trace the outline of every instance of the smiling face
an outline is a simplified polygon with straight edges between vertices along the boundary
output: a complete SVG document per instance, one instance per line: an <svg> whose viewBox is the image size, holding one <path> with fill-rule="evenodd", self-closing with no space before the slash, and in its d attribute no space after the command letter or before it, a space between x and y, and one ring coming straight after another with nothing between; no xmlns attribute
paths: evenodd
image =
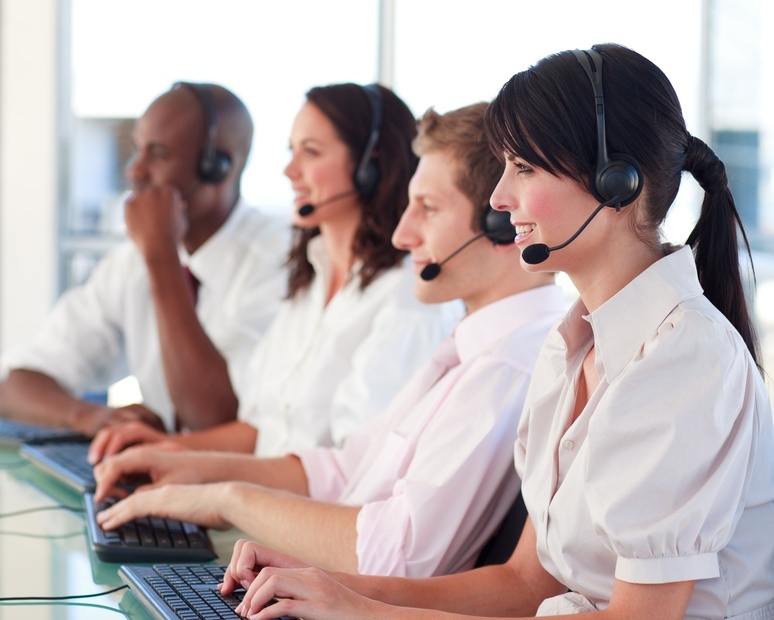
<svg viewBox="0 0 774 620"><path fill-rule="evenodd" d="M338 136L332 122L313 104L306 102L297 114L291 131L290 144L292 156L284 171L285 175L290 179L295 196L294 200L295 210L294 224L305 227L318 226L323 223L341 219L360 218L360 200L355 192L352 177L355 166L347 146ZM310 216L304 217L298 215L298 209L306 204L319 205ZM347 195L325 202L341 194Z"/></svg>
<svg viewBox="0 0 774 620"><path fill-rule="evenodd" d="M515 242L521 250L533 244L544 244L551 247L564 243L573 235L599 204L589 191L570 178L553 175L542 169L528 164L516 157L507 156L504 172L491 198L491 204L496 210L509 211L517 233ZM595 226L593 221L577 239L537 266L521 263L529 270L569 271L574 263L590 253L595 245L603 242L604 226ZM604 219L601 213L596 219Z"/></svg>

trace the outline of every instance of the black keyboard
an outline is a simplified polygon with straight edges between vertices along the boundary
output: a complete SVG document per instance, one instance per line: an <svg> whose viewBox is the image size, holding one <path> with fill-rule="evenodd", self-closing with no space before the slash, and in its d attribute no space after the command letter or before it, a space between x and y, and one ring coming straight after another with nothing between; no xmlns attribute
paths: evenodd
<svg viewBox="0 0 774 620"><path fill-rule="evenodd" d="M0 447L7 448L15 448L24 443L51 441L74 440L84 438L80 434L70 429L50 427L24 423L2 418L0 418Z"/></svg>
<svg viewBox="0 0 774 620"><path fill-rule="evenodd" d="M148 517L135 520L125 524L119 528L110 531L102 529L96 520L96 513L113 504L115 500L109 500L99 503L95 502L93 493L85 493L83 497L90 544L98 557L105 562L203 562L215 559L216 554L205 529L195 524L178 520L155 517Z"/></svg>
<svg viewBox="0 0 774 620"><path fill-rule="evenodd" d="M20 447L19 453L39 468L80 492L88 492L95 490L96 484L93 474L93 468L88 462L87 458L89 443L84 441L76 442L62 442L38 444L25 444Z"/></svg>
<svg viewBox="0 0 774 620"><path fill-rule="evenodd" d="M228 596L222 596L215 587L221 582L227 565L165 564L150 567L136 566L121 566L118 573L144 607L160 620L216 620L241 618L233 611L244 597L244 590L240 589ZM278 620L294 620L288 616Z"/></svg>

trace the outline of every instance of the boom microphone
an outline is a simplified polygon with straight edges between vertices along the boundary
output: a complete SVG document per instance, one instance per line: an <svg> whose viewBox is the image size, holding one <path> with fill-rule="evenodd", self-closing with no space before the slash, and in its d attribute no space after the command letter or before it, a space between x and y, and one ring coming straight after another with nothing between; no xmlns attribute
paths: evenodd
<svg viewBox="0 0 774 620"><path fill-rule="evenodd" d="M534 244L530 245L523 250L521 256L525 263L532 265L539 264L547 260L551 252L563 248L576 239L596 215L605 207L615 207L616 211L620 211L620 203L626 196L619 195L606 202L600 204L574 234L566 241L556 246L550 247L544 244Z"/></svg>
<svg viewBox="0 0 774 620"><path fill-rule="evenodd" d="M318 208L345 197L353 195L358 193L357 190L353 189L335 195L316 204L317 205L309 203L302 205L298 210L298 215L302 217L307 217L313 213Z"/></svg>
<svg viewBox="0 0 774 620"><path fill-rule="evenodd" d="M430 263L425 266L420 273L420 277L425 281L430 281L434 279L440 274L442 266L448 261L472 243L485 235L487 233L482 232L469 240L461 246L446 258L439 263Z"/></svg>

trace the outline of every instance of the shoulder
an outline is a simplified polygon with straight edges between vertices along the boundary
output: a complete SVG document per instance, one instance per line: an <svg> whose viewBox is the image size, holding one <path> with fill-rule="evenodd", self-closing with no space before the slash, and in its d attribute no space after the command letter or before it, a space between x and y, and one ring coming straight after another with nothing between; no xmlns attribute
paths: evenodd
<svg viewBox="0 0 774 620"><path fill-rule="evenodd" d="M703 295L685 301L676 306L665 318L654 332L643 344L642 354L658 356L665 363L682 359L691 361L693 368L715 363L724 366L729 366L748 355L747 347L738 332L722 314Z"/></svg>
<svg viewBox="0 0 774 620"><path fill-rule="evenodd" d="M269 213L259 208L242 203L240 203L236 208L232 216L234 220L229 227L230 236L235 240L248 244L258 244L264 246L268 244L281 246L285 248L289 245L291 230L291 224L288 218L277 214Z"/></svg>
<svg viewBox="0 0 774 620"><path fill-rule="evenodd" d="M547 345L547 339L555 324L555 317L551 316L546 319L532 322L503 333L502 337L494 341L487 352L488 357L513 366L528 370L531 374L541 353Z"/></svg>
<svg viewBox="0 0 774 620"><path fill-rule="evenodd" d="M457 300L441 303L425 303L418 300L415 294L416 278L411 261L404 260L399 264L384 271L361 292L361 296L371 298L374 302L379 304L380 314L393 316L398 315L413 316L420 320L424 318L434 320L441 318L446 324L453 325L464 315L464 307L461 301Z"/></svg>
<svg viewBox="0 0 774 620"><path fill-rule="evenodd" d="M125 240L107 252L94 266L87 282L97 282L107 279L113 281L114 278L120 278L117 284L133 278L140 277L147 280L144 260L135 245L130 240Z"/></svg>

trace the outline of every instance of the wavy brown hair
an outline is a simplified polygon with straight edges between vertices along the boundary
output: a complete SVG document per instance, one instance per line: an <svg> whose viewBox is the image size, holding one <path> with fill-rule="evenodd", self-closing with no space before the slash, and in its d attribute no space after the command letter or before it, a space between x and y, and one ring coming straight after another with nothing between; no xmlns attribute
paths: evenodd
<svg viewBox="0 0 774 620"><path fill-rule="evenodd" d="M392 235L408 202L408 183L416 168L418 159L412 150L412 142L417 132L415 118L406 104L391 89L378 85L382 107L382 120L379 137L374 153L374 160L379 171L379 181L369 196L361 196L362 217L353 242L352 253L363 262L360 270L361 288L365 289L382 272L399 264L407 252L395 248L391 242ZM357 164L362 157L370 134L373 115L372 105L363 87L352 83L314 87L306 93L306 100L317 107L333 124L339 138L348 147L353 164ZM320 234L319 227L305 228L295 227L293 240L287 261L289 272L288 298L309 287L316 273L307 257L307 247L310 240Z"/></svg>

